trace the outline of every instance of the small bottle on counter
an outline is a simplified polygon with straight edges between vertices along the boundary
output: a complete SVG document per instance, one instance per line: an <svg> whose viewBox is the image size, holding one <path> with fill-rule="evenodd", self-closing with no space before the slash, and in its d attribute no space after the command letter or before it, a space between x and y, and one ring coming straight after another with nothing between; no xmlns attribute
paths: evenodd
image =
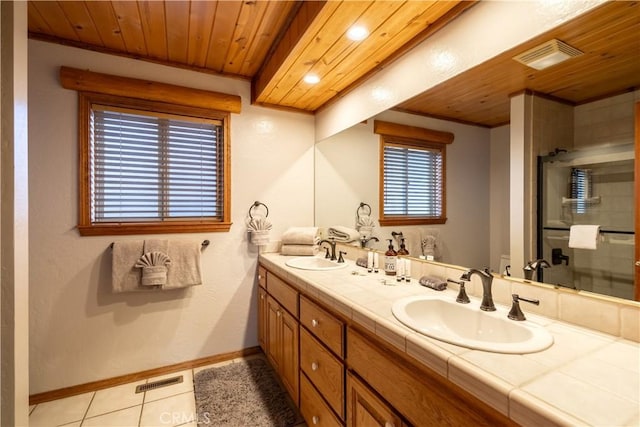
<svg viewBox="0 0 640 427"><path fill-rule="evenodd" d="M396 274L397 253L393 246L392 239L388 239L389 241L389 246L387 251L385 252L384 267L385 274L388 275L395 276Z"/></svg>
<svg viewBox="0 0 640 427"><path fill-rule="evenodd" d="M374 273L378 273L379 269L379 255L376 251L373 255L373 267Z"/></svg>
<svg viewBox="0 0 640 427"><path fill-rule="evenodd" d="M373 270L374 260L374 256L373 252L368 252L367 255L367 270L370 274Z"/></svg>
<svg viewBox="0 0 640 427"><path fill-rule="evenodd" d="M400 282L404 280L405 272L405 259L403 258L398 257L396 261L396 279L399 283Z"/></svg>
<svg viewBox="0 0 640 427"><path fill-rule="evenodd" d="M406 282L409 283L411 282L411 262L409 259L405 259L404 267L405 279Z"/></svg>

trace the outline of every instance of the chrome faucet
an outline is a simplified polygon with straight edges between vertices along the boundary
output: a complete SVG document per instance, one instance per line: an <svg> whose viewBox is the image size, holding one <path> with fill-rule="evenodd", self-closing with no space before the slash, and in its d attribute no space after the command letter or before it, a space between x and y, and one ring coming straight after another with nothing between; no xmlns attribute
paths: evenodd
<svg viewBox="0 0 640 427"><path fill-rule="evenodd" d="M324 243L328 243L329 244L331 248L331 252L330 259L331 261L335 261L337 260L336 253L336 243L334 239L330 237L329 241L328 239L324 239L319 242L319 246L320 246Z"/></svg>
<svg viewBox="0 0 640 427"><path fill-rule="evenodd" d="M480 309L484 311L495 311L496 309L492 297L492 281L493 277L488 268L486 268L483 270L471 269L464 273L463 274L460 279L466 281L470 281L473 274L477 274L480 276L483 288L483 295L481 303Z"/></svg>
<svg viewBox="0 0 640 427"><path fill-rule="evenodd" d="M377 237L373 236L368 238L364 237L360 238L361 248L365 248L368 242L372 240L376 242L379 242L379 240Z"/></svg>

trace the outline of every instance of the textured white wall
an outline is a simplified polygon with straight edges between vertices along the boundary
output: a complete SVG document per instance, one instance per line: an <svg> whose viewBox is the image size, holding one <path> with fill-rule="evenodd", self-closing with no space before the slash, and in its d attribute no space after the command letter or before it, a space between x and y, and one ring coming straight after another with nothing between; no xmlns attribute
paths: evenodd
<svg viewBox="0 0 640 427"><path fill-rule="evenodd" d="M447 209L447 224L425 226L439 231L443 244L443 262L479 268L489 266L489 129L393 111L388 111L375 116L378 120L451 132L455 135L454 142L447 146L446 185ZM316 224L325 227L336 225L355 226L355 214L360 202L368 203L372 209L372 217L377 221L379 214L379 136L373 133L373 119L364 124L359 124L316 144ZM387 244L384 239L391 238L391 231L401 231L405 234L416 227L394 227L374 228L374 234L382 240L374 247L386 250ZM411 247L418 243L408 241Z"/></svg>
<svg viewBox="0 0 640 427"><path fill-rule="evenodd" d="M490 134L490 223L490 266L495 271L501 273L500 268L501 255L510 255L510 194L509 177L510 171L509 167L510 161L510 126L506 125L491 129Z"/></svg>
<svg viewBox="0 0 640 427"><path fill-rule="evenodd" d="M312 116L250 106L249 82L198 73L36 41L29 41L30 235L30 393L36 393L236 350L257 345L255 293L254 277L258 250L247 241L244 221L252 201L260 200L269 206L276 239L289 225L313 225L313 166L314 120ZM241 95L243 113L231 115L232 169L232 227L229 233L165 234L163 238L210 239L211 245L202 254L204 285L180 291L132 294L111 294L109 245L117 236L80 237L75 228L77 220L77 94L60 86L57 74L61 65ZM138 240L143 236L124 237Z"/></svg>

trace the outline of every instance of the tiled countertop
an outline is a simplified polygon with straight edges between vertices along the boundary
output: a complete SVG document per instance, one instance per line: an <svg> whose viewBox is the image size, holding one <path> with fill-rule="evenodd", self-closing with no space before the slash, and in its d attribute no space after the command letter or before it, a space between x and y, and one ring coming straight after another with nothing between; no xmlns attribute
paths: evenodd
<svg viewBox="0 0 640 427"><path fill-rule="evenodd" d="M554 344L544 351L522 355L500 354L474 350L445 343L419 334L401 324L392 314L391 307L394 301L405 296L431 294L437 292L421 286L414 280L409 283L386 285L380 279L390 279L382 273L369 273L349 260L346 268L329 271L310 271L291 268L285 265L286 260L291 258L275 253L260 254L260 263L303 291L315 297L359 325L423 363L434 371L467 390L492 407L524 426L560 425L575 426L585 425L604 426L640 426L640 347L638 343L529 313L526 304L522 306L529 321L543 325L554 336ZM461 271L444 269L447 278L458 278ZM454 301L457 293L455 289L448 289L438 294L449 296ZM471 304L480 304L479 300L472 297Z"/></svg>

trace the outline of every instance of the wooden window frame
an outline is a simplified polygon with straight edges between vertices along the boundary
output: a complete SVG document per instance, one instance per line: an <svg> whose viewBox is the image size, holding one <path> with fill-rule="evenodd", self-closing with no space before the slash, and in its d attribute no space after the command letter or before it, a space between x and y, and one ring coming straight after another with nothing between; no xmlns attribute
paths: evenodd
<svg viewBox="0 0 640 427"><path fill-rule="evenodd" d="M112 95L89 92L79 92L79 219L78 230L82 236L181 233L208 232L222 232L229 231L231 224L230 216L231 196L230 140L229 134L230 124L230 112L208 110L204 108L187 106ZM123 108L127 108L157 113L201 118L211 120L220 120L223 124L223 198L222 220L198 219L200 218L133 222L134 221L93 222L91 216L91 175L90 164L91 160L90 151L90 123L91 109L93 104Z"/></svg>
<svg viewBox="0 0 640 427"><path fill-rule="evenodd" d="M380 135L379 196L379 222L381 226L401 226L416 225L443 224L447 222L446 211L446 146L453 142L454 137L453 133L433 130L419 127L402 125L376 120L374 124L374 133ZM402 146L407 148L428 149L434 149L440 151L442 158L442 164L441 215L437 217L431 217L407 215L384 215L384 189L385 185L384 170L385 163L384 154L386 145Z"/></svg>

